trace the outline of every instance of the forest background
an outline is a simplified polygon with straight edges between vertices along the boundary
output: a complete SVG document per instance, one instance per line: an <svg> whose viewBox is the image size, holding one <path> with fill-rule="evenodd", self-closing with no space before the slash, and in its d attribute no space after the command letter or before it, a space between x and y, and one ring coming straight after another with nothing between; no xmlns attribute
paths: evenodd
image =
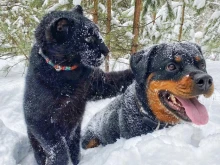
<svg viewBox="0 0 220 165"><path fill-rule="evenodd" d="M107 45L111 51L105 63L105 70L109 71L108 59L128 58L132 54L139 50L154 44L165 42L190 41L195 42L202 46L203 53L207 59L216 60L220 60L220 0L1 0L0 5L0 58L3 59L13 58L15 56L23 56L22 61L27 61L31 48L34 43L34 32L36 27L44 15L49 12L56 10L71 10L74 6L79 4L83 7L85 15L96 23L99 27L102 35ZM13 66L8 65L1 69L8 73Z"/></svg>

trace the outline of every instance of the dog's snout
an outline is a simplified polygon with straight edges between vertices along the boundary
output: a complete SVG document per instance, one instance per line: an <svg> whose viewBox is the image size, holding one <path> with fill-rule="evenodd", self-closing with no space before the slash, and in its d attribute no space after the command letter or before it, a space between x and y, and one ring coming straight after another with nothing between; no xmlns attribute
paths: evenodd
<svg viewBox="0 0 220 165"><path fill-rule="evenodd" d="M200 90L205 91L209 89L212 85L213 84L213 80L211 76L207 74L195 74L193 77L193 79L196 85Z"/></svg>

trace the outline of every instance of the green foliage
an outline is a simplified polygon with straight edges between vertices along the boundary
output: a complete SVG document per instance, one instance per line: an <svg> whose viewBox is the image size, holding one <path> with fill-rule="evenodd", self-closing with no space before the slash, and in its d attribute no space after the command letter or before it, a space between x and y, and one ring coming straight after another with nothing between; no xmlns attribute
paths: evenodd
<svg viewBox="0 0 220 165"><path fill-rule="evenodd" d="M98 22L101 32L103 36L107 42L110 40L111 46L111 53L114 58L118 58L125 54L126 54L130 53L131 47L132 37L133 17L134 3L129 0L125 0L121 1L113 0L112 3L112 19L111 23L112 23L111 27L111 31L109 35L110 36L106 36L106 26L107 16L106 9L104 12L101 7L100 9L99 7L99 18ZM103 6L106 7L106 5L104 2Z"/></svg>
<svg viewBox="0 0 220 165"><path fill-rule="evenodd" d="M0 57L7 55L12 55L14 56L19 55L23 55L28 60L29 53L34 42L34 32L37 25L39 24L40 20L46 12L56 9L69 9L73 7L73 3L59 4L58 1L48 1L48 4L44 4L44 0L32 0L28 1L20 0L17 2L13 1L9 3L8 1L4 2L0 2L1 4L0 9Z"/></svg>
<svg viewBox="0 0 220 165"><path fill-rule="evenodd" d="M57 0L20 0L14 1L7 0L0 2L0 57L6 55L24 55L27 59L31 48L31 47L34 42L34 31L37 25L45 13L55 10L68 10L74 8L73 0L65 0L61 1ZM183 0L148 0L143 1L140 26L138 49L141 49L147 46L163 42L172 42L178 40L179 31L181 20L181 13ZM182 36L182 40L197 42L203 46L203 48L207 54L220 52L219 48L220 42L220 17L213 18L211 17L214 12L220 11L220 3L215 0L206 0L206 5L200 5L201 0L184 0L186 4ZM131 49L133 25L133 17L135 2L135 0L112 0L112 14L111 31L110 35L106 36L106 23L107 17L105 0L99 0L99 4L98 23L102 34L106 41L110 41L112 56L115 58L121 57L122 55L129 54ZM93 10L93 0L86 1L82 0L81 6L82 5L86 14L90 18L92 18ZM198 32L204 33L203 38L198 39L194 34Z"/></svg>
<svg viewBox="0 0 220 165"><path fill-rule="evenodd" d="M219 49L220 41L220 9L218 10L216 10L212 15L210 19L205 26L204 32L204 36L206 36L203 38L201 43L205 48L206 53L220 53L220 47Z"/></svg>
<svg viewBox="0 0 220 165"><path fill-rule="evenodd" d="M44 13L43 7L39 9L39 3L33 3L36 1L31 1L29 4L24 2L3 4L1 7L0 16L0 34L1 38L0 43L0 52L1 56L13 54L11 55L24 55L27 60L28 56L28 55L31 48L33 42L34 30L38 23L39 23L39 19Z"/></svg>
<svg viewBox="0 0 220 165"><path fill-rule="evenodd" d="M165 0L145 0L147 1L143 1L143 12L142 10L144 16L147 12L152 12L153 13L157 12L158 8L161 7L162 3L164 3Z"/></svg>
<svg viewBox="0 0 220 165"><path fill-rule="evenodd" d="M144 4L144 8L142 14L142 24L148 24L142 29L142 33L140 35L140 41L143 46L147 46L153 44L163 42L170 42L177 41L180 31L180 27L182 16L182 12L183 0L174 1L170 0L160 1L160 5L153 5L158 2L154 0L147 0ZM182 41L188 41L197 42L202 45L205 50L210 52L218 50L215 47L219 41L219 35L217 32L218 27L220 25L215 23L214 20L209 20L210 16L214 11L209 10L214 8L220 10L220 3L218 3L214 0L207 1L199 0L185 0L186 5L184 17L184 22L182 32ZM204 33L204 38L200 39L196 38L195 33L200 32ZM156 15L154 18L152 15L156 10Z"/></svg>

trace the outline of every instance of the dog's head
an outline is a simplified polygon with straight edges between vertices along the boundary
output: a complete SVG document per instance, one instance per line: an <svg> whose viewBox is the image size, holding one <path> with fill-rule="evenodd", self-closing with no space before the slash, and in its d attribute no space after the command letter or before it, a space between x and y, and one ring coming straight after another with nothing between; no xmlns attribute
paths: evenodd
<svg viewBox="0 0 220 165"><path fill-rule="evenodd" d="M156 45L146 50L141 51L132 56L130 64L136 80L139 85L144 87L147 100L146 100L149 107L158 120L168 123L173 124L180 122L181 120L185 121L192 122L198 125L206 124L208 121L208 114L205 106L198 102L198 95L203 95L206 97L210 97L214 90L213 80L211 76L207 74L205 61L199 46L193 43L185 42L181 43L165 44Z"/></svg>
<svg viewBox="0 0 220 165"><path fill-rule="evenodd" d="M89 67L98 66L102 64L105 55L106 56L109 51L102 38L100 34L97 26L90 20L83 16L83 10L81 6L77 6L71 11L55 11L50 13L45 16L37 28L35 35L37 44L42 48L43 53L47 55L50 59L56 63L61 63L65 65L72 65L72 62L76 63L77 62Z"/></svg>

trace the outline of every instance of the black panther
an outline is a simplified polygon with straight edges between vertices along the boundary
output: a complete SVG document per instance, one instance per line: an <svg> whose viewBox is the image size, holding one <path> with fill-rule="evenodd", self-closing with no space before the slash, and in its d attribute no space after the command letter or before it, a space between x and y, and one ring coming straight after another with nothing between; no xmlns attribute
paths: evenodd
<svg viewBox="0 0 220 165"><path fill-rule="evenodd" d="M79 146L81 123L87 101L100 99L114 96L125 91L126 87L131 84L134 77L130 70L106 73L97 67L101 65L105 56L107 55L109 51L99 34L99 30L93 22L83 16L83 10L81 6L77 6L71 11L55 11L45 15L36 30L35 34L36 42L33 47L30 55L28 73L27 71L24 99L24 112L28 136L33 149L36 160L39 165L68 165L69 156L74 165L78 164L80 148Z"/></svg>

